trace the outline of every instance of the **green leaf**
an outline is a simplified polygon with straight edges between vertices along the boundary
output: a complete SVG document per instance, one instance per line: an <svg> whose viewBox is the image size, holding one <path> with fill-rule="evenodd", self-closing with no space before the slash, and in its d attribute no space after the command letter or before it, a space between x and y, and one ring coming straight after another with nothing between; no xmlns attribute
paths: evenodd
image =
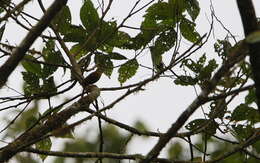
<svg viewBox="0 0 260 163"><path fill-rule="evenodd" d="M168 0L170 13L171 18L175 20L178 20L183 12L185 11L185 5L184 0Z"/></svg>
<svg viewBox="0 0 260 163"><path fill-rule="evenodd" d="M260 141L257 141L257 142L252 145L252 146L259 155L260 153Z"/></svg>
<svg viewBox="0 0 260 163"><path fill-rule="evenodd" d="M71 54L75 55L76 54L78 55L75 57L76 59L77 60L86 55L88 52L85 48L82 48L83 45L80 43L78 44L76 44L72 46L70 50Z"/></svg>
<svg viewBox="0 0 260 163"><path fill-rule="evenodd" d="M232 125L233 130L234 128L234 133L239 141L240 140L246 139L254 133L254 128L250 125L244 125L238 124L240 125Z"/></svg>
<svg viewBox="0 0 260 163"><path fill-rule="evenodd" d="M93 2L92 4L91 0L85 0L83 5L80 10L80 18L82 23L88 32L90 32L94 30L94 29L98 27L99 21L99 16L95 8L94 7Z"/></svg>
<svg viewBox="0 0 260 163"><path fill-rule="evenodd" d="M32 115L26 119L25 124L26 128L28 128L32 126L32 125L38 121L38 119L34 116L36 115ZM23 116L23 118L24 118L24 117Z"/></svg>
<svg viewBox="0 0 260 163"><path fill-rule="evenodd" d="M177 142L176 142L172 144L171 144L170 148L168 150L168 154L169 158L173 160L173 159L177 160L175 159L180 159L181 157L182 152L183 154L183 147L181 143Z"/></svg>
<svg viewBox="0 0 260 163"><path fill-rule="evenodd" d="M178 78L174 80L174 83L177 85L187 86L190 85L194 85L199 81L197 79L190 76L189 76L182 75L178 76Z"/></svg>
<svg viewBox="0 0 260 163"><path fill-rule="evenodd" d="M128 61L120 67L118 71L119 75L118 80L121 84L125 82L128 78L129 79L136 74L137 70L139 66L139 65L136 59L133 59Z"/></svg>
<svg viewBox="0 0 260 163"><path fill-rule="evenodd" d="M43 84L41 88L41 89L43 93L56 93L57 91L56 85L55 85L54 81L53 76L50 77L46 79L43 79Z"/></svg>
<svg viewBox="0 0 260 163"><path fill-rule="evenodd" d="M255 89L253 88L249 90L248 93L245 98L245 104L249 105L250 104L251 104L256 101Z"/></svg>
<svg viewBox="0 0 260 163"><path fill-rule="evenodd" d="M154 68L157 68L155 69L159 70L162 64L162 54L163 54L167 51L171 49L174 45L176 40L176 35L177 35L175 31L173 30L166 30L168 31L161 32L159 36L156 40L154 46L151 46L150 48L151 56Z"/></svg>
<svg viewBox="0 0 260 163"><path fill-rule="evenodd" d="M81 26L72 25L72 27L71 25L69 31L67 31L63 38L65 42L73 42L84 43L82 42L86 41L87 37L87 31Z"/></svg>
<svg viewBox="0 0 260 163"><path fill-rule="evenodd" d="M53 40L49 40L45 45L42 52L43 56L43 57L46 63L53 64L55 65L51 65L46 64L43 66L42 73L42 78L46 78L54 73L58 68L58 66L54 66L56 65L54 64L60 65L66 65L65 61L64 60L60 51L56 51L55 48L55 44Z"/></svg>
<svg viewBox="0 0 260 163"><path fill-rule="evenodd" d="M253 44L254 43L260 42L260 31L256 31L250 34L246 37L246 42L249 43Z"/></svg>
<svg viewBox="0 0 260 163"><path fill-rule="evenodd" d="M1 42L2 38L5 28L5 24L1 26L3 27L0 28L0 40Z"/></svg>
<svg viewBox="0 0 260 163"><path fill-rule="evenodd" d="M158 31L157 28L156 20L155 19L145 18L141 25L141 29L142 29L140 33L135 36L132 40L132 48L136 50L141 48L147 45L156 35Z"/></svg>
<svg viewBox="0 0 260 163"><path fill-rule="evenodd" d="M111 61L109 56L102 54L95 54L95 56L94 60L96 64L104 70L104 74L108 76L109 78L111 75L114 67L112 61Z"/></svg>
<svg viewBox="0 0 260 163"><path fill-rule="evenodd" d="M196 62L191 59L187 59L182 62L183 66L184 65L192 71L196 73L199 73L203 67L205 63L206 59L206 55L204 54L199 58L198 62L197 60Z"/></svg>
<svg viewBox="0 0 260 163"><path fill-rule="evenodd" d="M27 72L31 72L39 76L41 75L41 65L39 63L35 63L32 61L37 61L36 58L32 57L34 56L26 55L25 58L26 59L22 61L22 65Z"/></svg>
<svg viewBox="0 0 260 163"><path fill-rule="evenodd" d="M160 1L157 3L155 3L149 7L146 11L146 14L143 16L146 18L154 20L163 20L168 19L170 15L170 11L169 4L165 2Z"/></svg>
<svg viewBox="0 0 260 163"><path fill-rule="evenodd" d="M109 52L109 58L116 60L123 60L128 59L126 57L119 53L115 52L111 52L110 54Z"/></svg>
<svg viewBox="0 0 260 163"><path fill-rule="evenodd" d="M63 34L66 34L69 30L70 32L71 19L71 15L70 10L68 6L64 6L61 10L55 17L52 22L56 27L59 32Z"/></svg>
<svg viewBox="0 0 260 163"><path fill-rule="evenodd" d="M201 125L205 124L208 120L204 119L196 119L188 123L185 127L187 129L193 131L191 130L195 130L201 127Z"/></svg>
<svg viewBox="0 0 260 163"><path fill-rule="evenodd" d="M240 121L247 120L252 122L253 123L260 122L260 116L258 111L252 107L249 106L245 104L240 104L240 105L236 107L232 114L231 119L231 120Z"/></svg>
<svg viewBox="0 0 260 163"><path fill-rule="evenodd" d="M118 31L116 35L108 42L108 44L114 47L122 48L123 49L127 49L131 48L132 44L131 43L131 38L129 34L122 31Z"/></svg>
<svg viewBox="0 0 260 163"><path fill-rule="evenodd" d="M214 119L216 118L223 119L223 118L227 111L227 106L226 99L224 98L222 99L221 99L213 101L212 102L210 105L210 110L209 115L208 113L209 118Z"/></svg>
<svg viewBox="0 0 260 163"><path fill-rule="evenodd" d="M25 84L24 91L26 95L30 95L33 94L38 93L40 92L39 77L33 73L31 72L22 72L23 78L23 79L25 82Z"/></svg>
<svg viewBox="0 0 260 163"><path fill-rule="evenodd" d="M183 37L189 41L194 43L198 41L200 39L200 35L196 32L195 27L196 24L185 18L184 17L181 21L180 26L180 30Z"/></svg>
<svg viewBox="0 0 260 163"><path fill-rule="evenodd" d="M176 30L168 30L163 32L162 32L156 40L155 43L155 48L159 49L159 52L160 50L162 54L167 51L171 49L175 44L176 39L177 35L178 34L174 31Z"/></svg>
<svg viewBox="0 0 260 163"><path fill-rule="evenodd" d="M213 135L215 134L218 127L218 123L216 123L216 122L209 119L196 119L188 123L185 127L187 129L191 131L195 131L197 129L201 128L202 126L208 124L206 123L210 123L204 128L204 132L208 135ZM208 138L210 138L209 136Z"/></svg>
<svg viewBox="0 0 260 163"><path fill-rule="evenodd" d="M146 126L144 122L143 124L143 122L138 120L138 121L135 122L134 127L140 131L145 131L143 132L148 131L147 126Z"/></svg>
<svg viewBox="0 0 260 163"><path fill-rule="evenodd" d="M186 7L186 9L188 13L191 17L194 22L195 20L199 14L200 10L199 4L197 0L187 0L189 1L185 1Z"/></svg>
<svg viewBox="0 0 260 163"><path fill-rule="evenodd" d="M207 66L203 67L200 71L199 74L198 79L203 81L209 79L210 79L212 73L218 66L218 65L214 59L213 59L209 61Z"/></svg>
<svg viewBox="0 0 260 163"><path fill-rule="evenodd" d="M40 141L37 143L36 144L36 149L48 151L51 149L52 143L50 138L49 137L45 139ZM47 156L47 155L39 155L43 162L46 158Z"/></svg>
<svg viewBox="0 0 260 163"><path fill-rule="evenodd" d="M162 60L162 53L159 48L154 47L156 46L151 46L150 49L151 55L153 66L153 67L157 68L157 66L159 66L161 64Z"/></svg>
<svg viewBox="0 0 260 163"><path fill-rule="evenodd" d="M100 25L100 29L98 33L98 36L97 41L103 44L107 43L108 42L114 38L116 36L117 32L117 25L116 21L107 22L103 21Z"/></svg>

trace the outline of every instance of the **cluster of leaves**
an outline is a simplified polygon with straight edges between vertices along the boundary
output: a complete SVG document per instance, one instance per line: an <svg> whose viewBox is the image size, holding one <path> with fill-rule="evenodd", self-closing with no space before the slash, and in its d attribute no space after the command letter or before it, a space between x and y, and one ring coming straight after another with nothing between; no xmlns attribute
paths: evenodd
<svg viewBox="0 0 260 163"><path fill-rule="evenodd" d="M223 133L221 127L225 127L224 131L231 131L234 138L240 142L247 139L257 130L257 125L260 121L260 117L259 113L255 107L254 108L256 99L255 94L255 88L248 89L248 93L245 97L245 103L240 103L232 109L228 108L229 101L225 98L214 100L210 103L208 117L203 119L197 119L193 120L186 125L186 129L194 132L199 130L201 132L207 135L208 140L209 139L216 134L218 129ZM193 85L197 84L203 87L207 86L207 80L210 80L212 73L217 67L218 65L214 59L210 60L205 66L206 56L202 55L196 62L191 59L184 60L181 66L184 68L188 68L195 76L188 75L182 76L174 81L176 82L174 83L185 86L188 85ZM245 84L251 76L251 72L249 64L245 59L239 63L240 67L236 67L229 71L228 75L224 76L220 81L216 90L215 91L214 95L217 95L217 93L222 93L224 94L233 89ZM215 50L222 60L224 63L228 57L229 51L233 48L230 42L226 40L217 40L214 46ZM253 150L258 151L260 147L253 145ZM216 120L219 120L223 123L220 123Z"/></svg>
<svg viewBox="0 0 260 163"><path fill-rule="evenodd" d="M165 2L160 1L152 5L147 9L140 27L140 31L136 36L132 37L127 33L119 30L120 26L117 25L116 21L106 21L100 18L99 14L91 1L92 0L85 0L83 5L80 10L80 18L83 25L71 25L71 15L69 7L64 7L60 13L53 21L56 25L63 36L64 41L74 43L70 50L73 55L78 59L87 55L95 55L94 62L105 69L105 73L109 78L111 75L114 67L113 60L127 60L127 57L119 53L114 51L115 48L131 50L138 50L150 46L151 58L155 68L161 63L163 54L174 46L177 38L176 25L180 23L180 31L184 38L192 42L196 42L200 37L196 31L194 22L198 15L200 10L197 0L187 1L180 0ZM139 64L137 59L133 58L120 65L121 65L118 70L119 75L118 80L121 84L133 76L134 76L138 69ZM172 13L173 10L178 13L177 15ZM185 15L187 12L191 20Z"/></svg>
<svg viewBox="0 0 260 163"><path fill-rule="evenodd" d="M59 65L65 65L65 62L61 55L60 51L55 50L55 46L54 41L50 40L51 41L48 41L43 49L42 53L43 61L44 65L41 65L35 57L31 55L26 55L24 60L22 63L23 66L26 71L22 73L25 84L24 87L24 91L26 96L41 94L46 94L47 97L48 95L49 94L58 92L54 82L54 78L53 73L57 70Z"/></svg>
<svg viewBox="0 0 260 163"><path fill-rule="evenodd" d="M232 146L228 143L224 141L219 140L215 138L208 138L207 141L207 146L214 146L214 151L210 153L210 158L212 159L217 158L222 155L226 153L226 151L232 150ZM190 159L188 151L187 146L185 146L181 143L177 141L172 144L169 148L168 153L169 158L173 159L186 160ZM221 159L221 163L228 163L232 162L241 163L245 162L252 163L258 162L256 158L252 156L248 156L247 154L241 153L238 152L222 160ZM200 153L203 153L205 146L205 135L200 134L199 137L193 144L196 147L193 152L194 156L193 161L196 162L203 162L203 155ZM255 145L260 145L260 142Z"/></svg>
<svg viewBox="0 0 260 163"><path fill-rule="evenodd" d="M186 71L185 69L188 68L192 73L192 75L181 75L173 82L178 85L186 86L190 85L194 85L198 84L199 85L203 88L211 77L213 72L215 71L218 66L218 65L215 59L212 59L207 62L206 54L204 54L196 61L195 61L189 58L182 61L182 64L179 66L182 68Z"/></svg>

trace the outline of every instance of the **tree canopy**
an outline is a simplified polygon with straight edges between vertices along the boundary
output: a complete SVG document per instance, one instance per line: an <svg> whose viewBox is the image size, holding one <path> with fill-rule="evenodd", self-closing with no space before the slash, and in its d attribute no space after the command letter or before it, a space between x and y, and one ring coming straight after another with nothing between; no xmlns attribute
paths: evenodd
<svg viewBox="0 0 260 163"><path fill-rule="evenodd" d="M260 131L259 127L260 117L260 36L258 22L252 0L236 0L237 7L241 17L245 38L239 38L224 25L215 13L212 1L208 21L209 29L203 33L198 32L197 18L201 13L201 2L197 0L137 0L130 2L131 6L130 11L122 11L125 15L122 20L114 16L108 16L118 2L113 0L94 0L72 1L80 4L80 8L77 12L67 0L53 0L51 4L41 0L34 1L26 0L15 2L8 0L0 0L0 87L1 135L0 163L12 160L19 162L33 162L46 161L47 157L56 156L51 160L57 163L66 161L107 163L126 160L143 163L158 162L166 163L175 162L217 162L254 163L260 161ZM182 112L177 118L173 119L166 132L151 131L145 121L138 120L133 124L123 123L106 113L117 105L136 93L142 94L148 85L164 78L169 79L172 84L168 87L187 87L198 94L193 101L184 100L186 108L180 106ZM156 143L146 154L128 153L129 143L136 144L134 137L142 137L143 139L156 138ZM14 44L10 37L5 34L9 27L13 29L14 36L21 28L25 34L20 43ZM216 22L220 24L227 37L218 39L214 35L214 29ZM107 92L114 99L109 103L105 103L100 96L103 92ZM112 86L100 87L99 83L104 75L108 81L113 81ZM41 9L41 16L36 15L32 12L28 12L27 7ZM203 113L203 117L192 118L193 113L199 110ZM88 136L74 130L83 127ZM204 47L211 41L214 52ZM159 103L166 95L162 92L157 98ZM128 20L137 20L138 26L131 24ZM88 123L94 123L97 128L89 128ZM13 89L14 85L21 85L21 90ZM180 92L168 92L167 95L180 94ZM144 78L137 77L139 73L146 74ZM141 13L141 19L134 18ZM79 22L74 21L76 14ZM164 118L157 115L156 119Z"/></svg>

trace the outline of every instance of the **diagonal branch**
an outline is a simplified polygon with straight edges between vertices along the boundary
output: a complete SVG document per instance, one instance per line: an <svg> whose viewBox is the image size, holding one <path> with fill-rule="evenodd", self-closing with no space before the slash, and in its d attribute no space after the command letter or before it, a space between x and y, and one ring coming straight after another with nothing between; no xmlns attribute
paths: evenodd
<svg viewBox="0 0 260 163"><path fill-rule="evenodd" d="M1 149L0 154L0 162L4 162L9 160L11 158L17 153L22 151L27 147L33 144L42 137L54 130L57 129L61 128L70 117L80 112L85 110L85 108L88 108L91 103L92 102L100 95L100 91L98 87L92 85L85 89L87 90L86 91L90 93L88 95L83 97L79 100L60 112L52 115L47 119L45 123L41 124L40 124L27 132L25 132L17 138L11 143Z"/></svg>
<svg viewBox="0 0 260 163"><path fill-rule="evenodd" d="M254 32L257 30L258 30L256 14L255 13L254 6L252 2L252 0L237 0L237 3L238 7L241 17L243 25L245 36L247 36L253 32ZM256 93L256 101L258 108L260 114L260 111L260 65L260 42L255 42L257 43L252 43L248 44L249 51L250 61L252 67L253 77L255 83Z"/></svg>
<svg viewBox="0 0 260 163"><path fill-rule="evenodd" d="M225 75L232 66L243 59L247 50L246 46L244 41L240 41L231 52L228 57L229 57L227 61L220 68L209 82L208 85L200 94L188 107L178 118L175 123L173 123L166 133L161 136L156 144L147 155L146 158L140 163L149 163L153 160L159 155L161 151L166 145L170 140L171 138L175 137L178 131L185 123L188 119L197 109L200 106L207 102L207 98L210 93L214 90L221 77Z"/></svg>
<svg viewBox="0 0 260 163"><path fill-rule="evenodd" d="M8 78L13 71L18 65L19 63L23 58L30 47L33 43L39 36L49 24L51 21L67 2L67 0L56 0L48 9L41 19L39 21L30 31L22 41L18 47L14 49L11 56L8 59L0 68L0 88L5 84Z"/></svg>

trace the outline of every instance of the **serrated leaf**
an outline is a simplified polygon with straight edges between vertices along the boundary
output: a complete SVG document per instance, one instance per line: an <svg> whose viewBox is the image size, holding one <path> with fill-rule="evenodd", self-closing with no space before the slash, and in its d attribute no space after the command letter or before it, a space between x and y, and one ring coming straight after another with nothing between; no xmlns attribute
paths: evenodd
<svg viewBox="0 0 260 163"><path fill-rule="evenodd" d="M120 67L118 71L119 75L118 80L121 84L125 82L125 81L129 79L135 75L139 66L139 65L136 59L133 59L128 61Z"/></svg>
<svg viewBox="0 0 260 163"><path fill-rule="evenodd" d="M41 65L38 63L36 63L32 62L37 60L32 56L28 55L27 56L26 54L25 59L29 59L28 60L24 60L22 61L22 65L27 72L31 72L39 76L41 75Z"/></svg>
<svg viewBox="0 0 260 163"><path fill-rule="evenodd" d="M246 37L246 42L249 43L253 44L254 43L260 42L260 31L256 31L250 34Z"/></svg>
<svg viewBox="0 0 260 163"><path fill-rule="evenodd" d="M189 1L185 1L186 7L186 9L188 13L192 19L194 22L195 20L199 14L200 10L199 4L197 0L187 0Z"/></svg>
<svg viewBox="0 0 260 163"><path fill-rule="evenodd" d="M1 42L2 38L5 28L5 23L0 29L0 40Z"/></svg>
<svg viewBox="0 0 260 163"><path fill-rule="evenodd" d="M70 10L68 6L64 6L61 10L55 17L52 22L56 27L59 32L63 34L66 34L69 30L70 32L71 19L71 15Z"/></svg>
<svg viewBox="0 0 260 163"><path fill-rule="evenodd" d="M116 60L123 60L128 59L126 57L121 54L116 52L111 52L113 53L109 53L109 58Z"/></svg>
<svg viewBox="0 0 260 163"><path fill-rule="evenodd" d="M82 23L88 32L90 32L94 30L98 26L99 22L99 17L98 13L94 7L93 2L92 4L91 0L85 0L84 4L83 5L80 10L80 18Z"/></svg>
<svg viewBox="0 0 260 163"><path fill-rule="evenodd" d="M49 137L45 139L40 141L37 143L36 144L36 149L48 151L51 149L52 143L50 138ZM46 158L47 156L47 155L39 155L43 162Z"/></svg>
<svg viewBox="0 0 260 163"><path fill-rule="evenodd" d="M180 26L180 30L183 37L189 41L193 43L197 42L200 38L200 35L196 32L195 27L195 23L194 23L189 20L185 18L184 17L181 21Z"/></svg>

